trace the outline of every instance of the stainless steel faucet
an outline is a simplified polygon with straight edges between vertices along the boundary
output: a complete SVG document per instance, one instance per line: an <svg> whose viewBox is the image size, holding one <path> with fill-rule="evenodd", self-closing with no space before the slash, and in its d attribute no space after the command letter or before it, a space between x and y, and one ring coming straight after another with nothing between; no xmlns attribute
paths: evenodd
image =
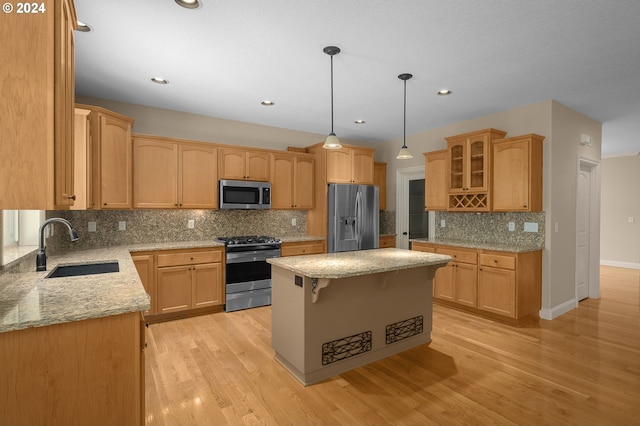
<svg viewBox="0 0 640 426"><path fill-rule="evenodd" d="M44 235L44 231L47 225L51 223L56 222L62 223L68 227L70 239L73 243L79 239L76 230L72 228L71 224L68 220L61 218L51 218L46 220L40 225L39 234L39 249L37 253L36 260L36 271L46 271L46 252Z"/></svg>

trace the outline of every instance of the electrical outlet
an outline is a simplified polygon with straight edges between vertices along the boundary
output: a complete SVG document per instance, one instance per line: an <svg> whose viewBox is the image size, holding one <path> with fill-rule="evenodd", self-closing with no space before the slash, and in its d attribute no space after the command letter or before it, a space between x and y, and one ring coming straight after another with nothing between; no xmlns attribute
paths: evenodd
<svg viewBox="0 0 640 426"><path fill-rule="evenodd" d="M296 218L292 218L291 221L291 225L293 226L297 226L297 220Z"/></svg>
<svg viewBox="0 0 640 426"><path fill-rule="evenodd" d="M446 226L446 221L443 219L441 219L440 223L440 227L443 228L447 227Z"/></svg>
<svg viewBox="0 0 640 426"><path fill-rule="evenodd" d="M525 222L524 225L524 232L538 232L538 223L534 222Z"/></svg>
<svg viewBox="0 0 640 426"><path fill-rule="evenodd" d="M118 224L118 230L121 231L125 231L126 229L126 221L119 221Z"/></svg>
<svg viewBox="0 0 640 426"><path fill-rule="evenodd" d="M190 229L194 229L195 225L195 220L191 219L189 220L188 221L187 228Z"/></svg>
<svg viewBox="0 0 640 426"><path fill-rule="evenodd" d="M96 222L90 222L92 221L88 222L88 232L96 232Z"/></svg>
<svg viewBox="0 0 640 426"><path fill-rule="evenodd" d="M508 225L508 230L511 232L515 231L515 223L513 222L509 222Z"/></svg>

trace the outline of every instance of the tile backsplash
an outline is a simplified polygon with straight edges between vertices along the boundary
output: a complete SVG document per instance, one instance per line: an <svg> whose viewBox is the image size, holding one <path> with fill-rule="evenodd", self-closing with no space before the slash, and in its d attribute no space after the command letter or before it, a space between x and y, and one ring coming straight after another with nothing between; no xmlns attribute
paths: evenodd
<svg viewBox="0 0 640 426"><path fill-rule="evenodd" d="M281 237L302 236L306 235L306 211L290 210L198 210L151 209L145 210L47 211L47 217L61 217L69 220L80 236L76 243L70 242L67 234L63 228L56 226L54 236L47 239L47 252L52 254L64 252L70 249L86 249L125 244L182 241L194 241L212 239L219 236L244 235L267 235ZM96 232L88 232L89 222L95 222ZM188 220L194 220L194 229L188 229ZM126 230L119 230L119 222L125 222ZM297 225L292 225L294 218Z"/></svg>
<svg viewBox="0 0 640 426"><path fill-rule="evenodd" d="M443 212L436 212L435 235L437 239L459 240L475 242L500 243L518 245L531 245L544 248L545 224L545 212L507 212L503 213ZM538 232L524 232L525 223L532 223L537 224ZM509 223L513 223L513 231L509 230ZM445 227L441 227L441 220L445 221Z"/></svg>

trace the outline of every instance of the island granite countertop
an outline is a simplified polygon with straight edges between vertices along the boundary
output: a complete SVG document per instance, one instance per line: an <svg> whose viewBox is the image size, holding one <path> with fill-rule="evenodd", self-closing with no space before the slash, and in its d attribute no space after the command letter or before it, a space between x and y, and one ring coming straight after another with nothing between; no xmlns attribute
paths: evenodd
<svg viewBox="0 0 640 426"><path fill-rule="evenodd" d="M534 251L543 250L544 247L529 245L509 244L499 243L477 242L462 240L436 239L435 238L418 238L414 239L410 239L410 242L416 242L441 245L467 248L518 253L522 253Z"/></svg>
<svg viewBox="0 0 640 426"><path fill-rule="evenodd" d="M268 263L291 271L307 277L316 278L336 279L387 272L396 270L444 264L452 260L450 256L431 253L420 252L394 248L367 250L298 256L267 259Z"/></svg>

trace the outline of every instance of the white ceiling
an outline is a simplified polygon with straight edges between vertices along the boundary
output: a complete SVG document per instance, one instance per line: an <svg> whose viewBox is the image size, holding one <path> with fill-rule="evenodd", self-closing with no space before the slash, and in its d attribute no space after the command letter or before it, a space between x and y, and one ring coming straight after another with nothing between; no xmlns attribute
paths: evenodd
<svg viewBox="0 0 640 426"><path fill-rule="evenodd" d="M552 98L603 123L603 157L640 152L640 1L636 0L314 0L201 0L202 7L195 10L182 9L172 0L75 0L78 19L94 28L90 33L76 33L76 88L77 94L322 134L330 132L330 58L321 49L331 44L343 49L334 59L335 134L341 137L376 143L403 136L403 84L397 75L411 72L415 77L407 82L407 135L412 133ZM156 75L169 79L169 85L156 85L149 80ZM451 97L435 96L438 89L452 89ZM276 104L266 108L259 103L267 98ZM355 125L355 119L366 119L365 125Z"/></svg>

